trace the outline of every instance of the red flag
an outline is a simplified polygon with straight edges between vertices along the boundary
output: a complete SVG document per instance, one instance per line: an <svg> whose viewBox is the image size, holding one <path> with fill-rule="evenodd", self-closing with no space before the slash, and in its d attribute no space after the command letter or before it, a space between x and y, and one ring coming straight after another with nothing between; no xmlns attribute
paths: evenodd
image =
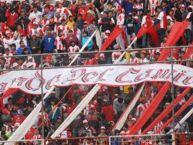
<svg viewBox="0 0 193 145"><path fill-rule="evenodd" d="M188 99L189 100L185 102L175 114L175 117L179 116L193 101L193 96L192 96ZM168 119L160 129L155 132L158 133L164 129L172 122L174 118L172 117L169 118L171 119Z"/></svg>
<svg viewBox="0 0 193 145"><path fill-rule="evenodd" d="M149 106L142 115L137 121L131 129L129 134L136 134L138 130L140 130L143 126L148 120L152 115L159 105L167 92L170 88L170 83L168 82L164 84L164 85L155 97Z"/></svg>
<svg viewBox="0 0 193 145"><path fill-rule="evenodd" d="M106 40L102 46L100 50L103 51L104 51L108 48L111 43L112 45L112 43L123 31L123 29L118 26L116 26L113 31L110 35Z"/></svg>
<svg viewBox="0 0 193 145"><path fill-rule="evenodd" d="M166 107L168 108L165 108L163 112L157 117L155 119L143 132L143 134L145 134L149 131L153 129L153 127L166 117L172 110L173 105L171 104L170 104ZM174 106L176 106L184 97L185 96L190 92L191 88L186 88L182 93L178 95L174 101Z"/></svg>
<svg viewBox="0 0 193 145"><path fill-rule="evenodd" d="M123 30L121 35L124 41L126 47L127 45L128 47L128 43L125 31L124 32Z"/></svg>
<svg viewBox="0 0 193 145"><path fill-rule="evenodd" d="M119 35L122 35L123 37L123 31L124 33L123 29L118 26L116 26L113 31L110 35L106 40L102 46L101 45L100 51L105 51L112 43ZM100 54L98 53L97 53L94 58L95 59L97 59L98 58Z"/></svg>
<svg viewBox="0 0 193 145"><path fill-rule="evenodd" d="M158 46L159 42L159 38L156 30L154 26L152 25L148 27L146 27L142 26L139 31L138 30L137 37L138 39L142 37L143 35L148 34L150 35L150 39L152 43L154 46Z"/></svg>
<svg viewBox="0 0 193 145"><path fill-rule="evenodd" d="M188 59L193 53L193 48L191 47L189 48L187 48L185 53L182 58L182 60ZM193 44L193 43L191 44L192 46Z"/></svg>
<svg viewBox="0 0 193 145"><path fill-rule="evenodd" d="M164 85L154 99L150 105L147 109L139 119L136 123L131 129L130 134L134 134L144 125L154 112L162 100L167 91L169 90L170 84L169 82L168 82L164 84ZM185 21L183 22L176 22L172 29L172 30L169 35L166 43L165 46L171 46L175 44L179 39L189 24L189 22ZM163 52L159 58L158 60L161 61L165 60L170 54L170 50L168 53L168 49L164 49ZM142 35L145 31L146 30L141 30L141 33L140 31L139 36L144 36ZM177 37L175 36L176 34L177 36Z"/></svg>
<svg viewBox="0 0 193 145"><path fill-rule="evenodd" d="M159 37L157 32L154 26L151 26L148 30L148 32L146 32L150 35L150 39L152 43L155 47L159 45Z"/></svg>
<svg viewBox="0 0 193 145"><path fill-rule="evenodd" d="M168 36L167 40L165 44L166 48L168 46L172 46L176 44L176 43L180 38L183 34L185 30L189 25L189 22L188 21L184 21L182 22L175 22L175 23L172 28L171 31ZM171 49L163 49L161 54L158 60L158 61L162 61L166 59L170 54L171 53Z"/></svg>
<svg viewBox="0 0 193 145"><path fill-rule="evenodd" d="M139 31L138 30L137 37L138 39L142 37L143 35L147 34L148 30L148 28L143 26L142 25Z"/></svg>
<svg viewBox="0 0 193 145"><path fill-rule="evenodd" d="M3 99L6 98L6 97L11 95L17 92L18 91L20 90L17 88L9 88L3 95L2 97Z"/></svg>

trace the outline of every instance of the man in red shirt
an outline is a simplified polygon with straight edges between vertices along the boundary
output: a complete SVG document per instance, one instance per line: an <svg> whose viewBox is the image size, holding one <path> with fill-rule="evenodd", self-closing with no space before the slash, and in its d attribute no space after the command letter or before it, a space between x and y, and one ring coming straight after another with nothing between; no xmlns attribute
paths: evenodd
<svg viewBox="0 0 193 145"><path fill-rule="evenodd" d="M11 9L6 12L7 21L7 25L13 30L15 30L15 23L18 18L18 14L14 11L15 10L11 8Z"/></svg>

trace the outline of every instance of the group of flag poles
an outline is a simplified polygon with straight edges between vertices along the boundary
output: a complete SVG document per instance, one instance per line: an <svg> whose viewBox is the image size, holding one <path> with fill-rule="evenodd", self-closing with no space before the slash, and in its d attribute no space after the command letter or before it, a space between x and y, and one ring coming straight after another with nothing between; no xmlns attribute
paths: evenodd
<svg viewBox="0 0 193 145"><path fill-rule="evenodd" d="M135 134L139 131L152 115L155 111L161 102L164 96L169 89L171 85L169 82L166 82L158 93L154 98L147 109L137 121L134 125L130 130L130 135ZM71 122L73 121L92 99L99 90L100 90L101 86L101 85L96 84L91 90L82 100L77 106L69 115L53 134L52 133L51 138L55 138L59 136L62 131L66 129ZM13 134L8 140L9 141L18 141L22 139L37 119L42 107L42 102L40 102L28 116L24 121L17 129ZM189 23L185 22L180 22L182 23L176 22L178 23L175 23L169 35L166 43L166 47L168 46L172 46L177 42L184 32ZM139 98L140 95L143 89L145 84L143 82L143 84L136 94L135 96L121 117L116 124L114 128L115 129L121 129L126 120L128 115L134 107ZM118 27L115 27L114 31L112 33L102 46L100 50L103 51L122 33L123 29ZM138 34L127 48L126 50L130 49L135 42L141 37L147 33L147 32L152 29L146 28L147 29L141 28ZM170 55L171 51L168 49L163 49L160 57L159 60L164 60ZM94 37L98 30L96 30L87 41L83 47L81 48L80 52L84 51L84 50L93 37ZM53 85L48 92L44 95L43 100L44 100L52 93L55 88ZM191 109L184 117L180 122L181 123L182 123L193 113L193 109ZM154 122L143 131L143 133L147 133L147 131L151 130L154 125L161 120L157 120L159 121ZM189 50L185 53L183 58L185 57L187 58L193 52L192 49L187 49ZM120 60L125 56L126 52L126 51L122 53L122 55L116 60L115 64L119 63ZM74 58L69 65L71 65L75 62L79 55L78 53ZM180 26L181 32L176 35L174 37L174 35ZM10 143L6 143L6 145L15 144L14 143ZM186 109L187 105L182 107ZM174 128L178 128L179 126L178 125ZM173 37L174 41L171 41ZM171 110L171 106L170 108L167 110ZM179 112L178 114L174 114L176 115L180 114ZM188 89L187 87L186 92Z"/></svg>

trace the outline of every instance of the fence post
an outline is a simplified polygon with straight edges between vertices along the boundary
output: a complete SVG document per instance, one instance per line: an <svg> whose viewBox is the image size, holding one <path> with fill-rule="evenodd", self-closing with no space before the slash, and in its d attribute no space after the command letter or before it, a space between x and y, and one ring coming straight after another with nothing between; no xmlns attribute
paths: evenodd
<svg viewBox="0 0 193 145"><path fill-rule="evenodd" d="M173 132L172 135L172 145L173 145L177 144L175 143L176 141L175 136L175 132Z"/></svg>
<svg viewBox="0 0 193 145"><path fill-rule="evenodd" d="M109 144L110 145L111 145L111 136L109 136L108 138L109 142L108 140Z"/></svg>

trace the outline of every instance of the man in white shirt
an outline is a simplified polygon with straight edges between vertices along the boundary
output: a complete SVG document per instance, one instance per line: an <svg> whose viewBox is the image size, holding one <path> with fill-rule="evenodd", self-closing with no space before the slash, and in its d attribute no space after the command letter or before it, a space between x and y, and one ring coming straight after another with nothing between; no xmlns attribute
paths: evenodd
<svg viewBox="0 0 193 145"><path fill-rule="evenodd" d="M167 20L167 16L165 12L163 11L161 7L157 7L156 10L156 11L158 14L158 16L154 22L155 25L159 24L158 25L158 32L160 43L162 43L164 41L165 35L167 28L168 23Z"/></svg>
<svg viewBox="0 0 193 145"><path fill-rule="evenodd" d="M38 11L36 6L33 7L33 12L30 13L29 18L31 21L35 21L37 23L41 20L42 16L42 12Z"/></svg>

